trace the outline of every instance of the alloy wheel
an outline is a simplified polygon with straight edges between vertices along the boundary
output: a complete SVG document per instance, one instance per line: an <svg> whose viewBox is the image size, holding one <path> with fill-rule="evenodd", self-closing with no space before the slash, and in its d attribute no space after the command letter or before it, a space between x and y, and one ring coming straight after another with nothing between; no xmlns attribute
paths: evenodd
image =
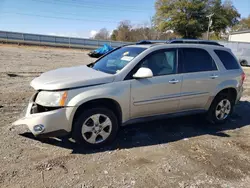
<svg viewBox="0 0 250 188"><path fill-rule="evenodd" d="M231 111L231 103L228 99L224 99L220 101L217 106L215 112L216 118L219 120L225 120L229 115Z"/></svg>
<svg viewBox="0 0 250 188"><path fill-rule="evenodd" d="M95 114L85 119L87 120L83 123L82 130L82 137L89 143L94 144L98 144L103 142L110 136L112 128L112 123L109 117L103 114Z"/></svg>

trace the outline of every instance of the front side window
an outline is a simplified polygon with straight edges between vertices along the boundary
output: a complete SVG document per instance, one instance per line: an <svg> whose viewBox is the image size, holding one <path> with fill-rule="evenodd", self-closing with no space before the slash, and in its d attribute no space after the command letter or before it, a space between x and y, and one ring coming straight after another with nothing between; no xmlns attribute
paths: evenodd
<svg viewBox="0 0 250 188"><path fill-rule="evenodd" d="M169 50L162 50L155 52L154 52L148 56L142 61L141 66L141 67L145 67L151 69L152 73L153 71L153 76L159 76L164 75L175 74L176 72L176 51L175 49L171 49Z"/></svg>
<svg viewBox="0 0 250 188"><path fill-rule="evenodd" d="M115 74L119 72L121 70L130 62L137 56L145 50L146 50L146 48L136 47L123 47L121 48L116 50L105 56L99 60L94 64L92 68L96 70L111 74Z"/></svg>
<svg viewBox="0 0 250 188"><path fill-rule="evenodd" d="M179 52L181 64L180 67L182 73L202 72L206 71L210 71L217 70L216 64L210 55L206 50L195 48L181 48Z"/></svg>

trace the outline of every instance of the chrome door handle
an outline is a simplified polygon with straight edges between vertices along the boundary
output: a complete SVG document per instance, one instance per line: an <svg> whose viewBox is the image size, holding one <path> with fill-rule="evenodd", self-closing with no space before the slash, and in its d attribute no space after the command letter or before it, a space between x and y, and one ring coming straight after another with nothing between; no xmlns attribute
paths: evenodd
<svg viewBox="0 0 250 188"><path fill-rule="evenodd" d="M217 75L210 75L210 78L213 79L220 77Z"/></svg>
<svg viewBox="0 0 250 188"><path fill-rule="evenodd" d="M169 81L170 84L174 84L179 83L179 80L173 79Z"/></svg>

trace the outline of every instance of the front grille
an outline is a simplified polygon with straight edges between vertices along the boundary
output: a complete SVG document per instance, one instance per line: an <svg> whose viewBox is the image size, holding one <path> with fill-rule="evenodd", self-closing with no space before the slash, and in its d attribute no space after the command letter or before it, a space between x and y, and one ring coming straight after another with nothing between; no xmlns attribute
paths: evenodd
<svg viewBox="0 0 250 188"><path fill-rule="evenodd" d="M61 108L63 107L47 107L34 103L33 104L31 108L31 112L29 113L33 114L45 112L56 110Z"/></svg>

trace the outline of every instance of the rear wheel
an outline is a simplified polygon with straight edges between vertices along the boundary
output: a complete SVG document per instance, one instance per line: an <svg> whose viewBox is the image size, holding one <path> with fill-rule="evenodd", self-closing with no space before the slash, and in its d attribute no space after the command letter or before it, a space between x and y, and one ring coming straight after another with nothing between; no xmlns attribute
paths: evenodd
<svg viewBox="0 0 250 188"><path fill-rule="evenodd" d="M214 124L221 124L226 122L229 118L233 111L234 103L234 101L230 95L226 94L219 94L214 100L210 107L210 108L208 112L207 118L209 121L210 122Z"/></svg>
<svg viewBox="0 0 250 188"><path fill-rule="evenodd" d="M73 127L73 137L77 143L80 143L86 145L84 146L93 147L101 147L113 141L115 138L118 131L118 122L116 117L112 111L106 108L100 107L96 108L95 108L84 111L83 113L79 115Z"/></svg>

